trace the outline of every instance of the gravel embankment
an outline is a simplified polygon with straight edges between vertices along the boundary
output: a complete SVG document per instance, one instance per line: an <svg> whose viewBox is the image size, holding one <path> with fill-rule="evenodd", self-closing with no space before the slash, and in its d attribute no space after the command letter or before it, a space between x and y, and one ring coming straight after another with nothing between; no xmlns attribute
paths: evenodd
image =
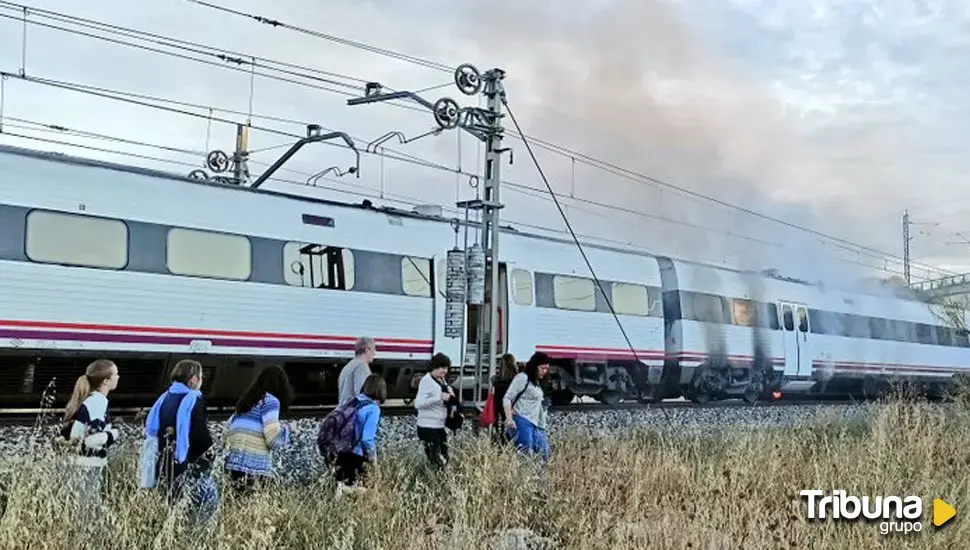
<svg viewBox="0 0 970 550"><path fill-rule="evenodd" d="M661 430L668 432L702 432L734 427L790 427L834 418L861 419L871 412L875 405L800 405L779 407L734 407L658 409L576 412L551 412L549 434L554 446L556 437L566 432L577 430L589 432L601 437L620 435L636 429ZM309 467L318 461L314 438L320 419L301 419L288 422L293 430L294 445L279 455L279 459L299 470ZM399 417L387 416L382 419L379 435L379 453L410 451L420 451L420 445L416 439L414 417ZM37 434L32 427L0 427L0 458L24 455L29 447L32 439L39 445L49 444L52 428L44 431L50 435ZM118 425L122 432L122 441L141 441L141 425L124 423ZM220 442L225 426L225 422L212 422L211 427L213 435ZM459 439L472 436L472 424L469 420L457 435Z"/></svg>

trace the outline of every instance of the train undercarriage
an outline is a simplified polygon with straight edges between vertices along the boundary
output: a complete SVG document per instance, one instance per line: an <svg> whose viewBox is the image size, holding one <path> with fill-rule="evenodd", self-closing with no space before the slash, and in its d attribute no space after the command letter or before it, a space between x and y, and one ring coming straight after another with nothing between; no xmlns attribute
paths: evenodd
<svg viewBox="0 0 970 550"><path fill-rule="evenodd" d="M275 357L250 357L180 354L116 353L18 350L0 355L0 403L3 408L37 408L46 389L52 389L53 407L62 407L69 397L75 381L93 359L110 356L121 367L119 388L111 396L113 407L148 407L168 385L167 375L178 360L189 358L201 361L204 371L203 391L210 407L231 407L263 366L274 364L282 366L288 374L296 394L295 406L323 406L335 404L337 395L337 377L347 359ZM544 386L553 407L568 405L580 397L590 397L603 404L615 405L623 401L653 403L668 399L686 398L699 404L728 399L742 399L750 403L777 399L791 381L769 365L741 366L712 362L693 368L688 380L683 380L684 368L675 363L650 368L631 361L581 362L570 359L554 359ZM895 387L904 385L931 398L945 398L952 390L950 380L930 379L900 381L876 376L809 380L803 395L824 398L856 397L866 399L883 397ZM408 404L413 399L419 379L427 372L427 361L387 360L378 358L372 365L373 372L383 375L388 384L389 399L401 399ZM466 403L474 399L474 380L466 368L462 397ZM482 399L488 391L486 375L481 378Z"/></svg>
<svg viewBox="0 0 970 550"><path fill-rule="evenodd" d="M61 407L67 402L76 380L93 359L105 357L116 361L120 368L119 386L111 396L112 405L118 407L133 407L150 406L161 392L168 387L168 374L176 363L183 359L196 359L203 365L203 391L209 406L228 407L233 405L263 367L273 364L284 367L296 394L294 405L322 406L335 404L337 399L337 377L348 359L276 357L242 357L234 356L116 352L82 352L22 351L0 355L0 402L4 408L38 408L42 396L49 387L53 390L53 407ZM371 366L373 372L383 375L388 384L389 399L408 399L415 393L411 378L417 379L426 372L426 361L394 361L377 358Z"/></svg>

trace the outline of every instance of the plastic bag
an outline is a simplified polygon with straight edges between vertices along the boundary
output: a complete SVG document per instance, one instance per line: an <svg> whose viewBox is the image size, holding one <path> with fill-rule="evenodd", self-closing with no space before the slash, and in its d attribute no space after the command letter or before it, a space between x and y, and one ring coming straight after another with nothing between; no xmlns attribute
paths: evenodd
<svg viewBox="0 0 970 550"><path fill-rule="evenodd" d="M490 391L487 399L479 418L479 425L482 427L490 426L495 420L494 394L494 390Z"/></svg>
<svg viewBox="0 0 970 550"><path fill-rule="evenodd" d="M146 437L142 445L139 467L139 488L144 489L153 488L157 485L156 467L158 456L158 441L157 437Z"/></svg>

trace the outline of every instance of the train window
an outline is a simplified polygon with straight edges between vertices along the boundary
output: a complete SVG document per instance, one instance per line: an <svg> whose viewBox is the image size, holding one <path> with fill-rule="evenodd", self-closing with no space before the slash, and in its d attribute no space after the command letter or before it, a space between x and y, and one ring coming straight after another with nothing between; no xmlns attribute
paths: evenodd
<svg viewBox="0 0 970 550"><path fill-rule="evenodd" d="M799 331L804 333L808 332L808 319L806 309L800 306L797 311L798 311L799 325Z"/></svg>
<svg viewBox="0 0 970 550"><path fill-rule="evenodd" d="M786 331L794 331L794 326L793 313L791 307L787 305L782 306L783 315L783 319L784 327Z"/></svg>
<svg viewBox="0 0 970 550"><path fill-rule="evenodd" d="M647 287L649 304L648 315L652 317L657 317L662 318L664 315L664 310L662 292L659 288L650 286L652 287Z"/></svg>
<svg viewBox="0 0 970 550"><path fill-rule="evenodd" d="M859 338L866 339L870 338L872 333L868 317L852 314L844 314L844 322L847 336L854 338Z"/></svg>
<svg viewBox="0 0 970 550"><path fill-rule="evenodd" d="M949 327L937 326L936 329L937 337L939 345L946 346L952 346L953 344L952 338L953 332Z"/></svg>
<svg viewBox="0 0 970 550"><path fill-rule="evenodd" d="M617 314L639 316L647 316L650 310L650 302L647 288L641 285L621 283L612 284L611 300L614 308Z"/></svg>
<svg viewBox="0 0 970 550"><path fill-rule="evenodd" d="M514 269L511 271L512 293L513 301L516 305L523 306L530 306L533 302L533 282L531 273L523 269Z"/></svg>
<svg viewBox="0 0 970 550"><path fill-rule="evenodd" d="M906 321L898 320L891 320L890 323L892 326L893 330L891 339L901 342L915 342L915 330L912 324Z"/></svg>
<svg viewBox="0 0 970 550"><path fill-rule="evenodd" d="M882 340L889 340L892 336L892 332L888 320L876 317L870 317L869 320L871 335L871 339Z"/></svg>
<svg viewBox="0 0 970 550"><path fill-rule="evenodd" d="M553 294L556 307L561 309L595 311L596 304L593 281L588 279L566 276L557 275L553 277L553 283L554 289Z"/></svg>
<svg viewBox="0 0 970 550"><path fill-rule="evenodd" d="M954 329L953 334L953 345L958 347L965 348L970 347L970 338L967 334L967 331L963 329Z"/></svg>
<svg viewBox="0 0 970 550"><path fill-rule="evenodd" d="M778 330L780 327L777 309L775 305L771 303L761 303L760 305L762 310L763 320L761 324L764 327L770 328L772 330Z"/></svg>
<svg viewBox="0 0 970 550"><path fill-rule="evenodd" d="M34 210L30 212L26 217L25 253L31 261L42 263L52 263L77 266L116 269L123 269L128 264L128 228L124 221L74 214Z"/></svg>
<svg viewBox="0 0 970 550"><path fill-rule="evenodd" d="M840 314L812 309L809 309L808 314L811 332L816 334L839 335L842 330L840 318Z"/></svg>
<svg viewBox="0 0 970 550"><path fill-rule="evenodd" d="M431 297L431 269L430 260L421 258L413 258L405 256L401 258L402 289L405 295L412 296Z"/></svg>
<svg viewBox="0 0 970 550"><path fill-rule="evenodd" d="M700 322L715 323L726 323L728 314L725 310L724 305L720 297L714 295L698 293L689 293L691 304L691 310L693 314L693 319Z"/></svg>
<svg viewBox="0 0 970 550"><path fill-rule="evenodd" d="M733 324L748 327L753 327L757 324L755 303L750 300L742 299L733 299L732 304Z"/></svg>
<svg viewBox="0 0 970 550"><path fill-rule="evenodd" d="M168 231L167 246L167 266L172 274L242 280L249 279L251 272L251 244L248 238L244 236L181 228L173 228Z"/></svg>
<svg viewBox="0 0 970 550"><path fill-rule="evenodd" d="M917 342L921 344L935 345L935 333L932 326L920 323L915 324Z"/></svg>
<svg viewBox="0 0 970 550"><path fill-rule="evenodd" d="M347 249L312 243L300 242L287 242L283 248L283 262L284 278L287 285L342 290L350 290L354 288L355 280L355 264L353 252ZM343 284L341 284L339 274L343 274Z"/></svg>

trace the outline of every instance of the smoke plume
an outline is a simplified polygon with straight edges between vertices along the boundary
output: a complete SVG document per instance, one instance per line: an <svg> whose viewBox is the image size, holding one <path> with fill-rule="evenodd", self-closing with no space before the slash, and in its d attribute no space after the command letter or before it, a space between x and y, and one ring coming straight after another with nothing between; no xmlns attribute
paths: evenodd
<svg viewBox="0 0 970 550"><path fill-rule="evenodd" d="M462 26L493 63L506 69L510 101L526 132L703 194L830 234L838 232L842 217L836 209L823 220L808 204L812 195L833 182L807 145L801 144L786 123L784 109L761 85L691 30L673 5L657 0L616 0L587 6L500 0L486 4L474 3L462 8ZM785 275L834 283L859 276L844 262L831 260L836 248L821 245L819 238L757 217L653 185L628 182L601 172L576 181L576 194L633 209L677 222L638 219L628 224L629 238L660 253L754 269L777 268Z"/></svg>

